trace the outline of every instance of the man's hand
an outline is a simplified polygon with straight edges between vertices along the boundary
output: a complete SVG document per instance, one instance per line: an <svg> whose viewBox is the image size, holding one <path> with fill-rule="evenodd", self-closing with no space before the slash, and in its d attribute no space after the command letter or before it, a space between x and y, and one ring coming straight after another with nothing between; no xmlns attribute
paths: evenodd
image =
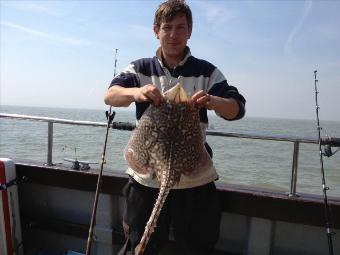
<svg viewBox="0 0 340 255"><path fill-rule="evenodd" d="M197 92L191 97L191 101L194 106L199 107L204 107L209 110L213 110L219 115L227 119L232 119L236 117L240 109L239 110L239 105L237 101L235 99L231 98L224 98L216 96L209 95L208 93L202 90L201 90Z"/></svg>
<svg viewBox="0 0 340 255"><path fill-rule="evenodd" d="M202 90L201 90L197 92L191 97L191 102L194 106L199 107L204 107L210 110L211 108L210 103L212 98L210 97L213 97L206 92Z"/></svg>
<svg viewBox="0 0 340 255"><path fill-rule="evenodd" d="M150 102L157 106L162 102L163 98L162 94L156 86L151 84L148 84L138 89L134 95L134 98L136 102Z"/></svg>
<svg viewBox="0 0 340 255"><path fill-rule="evenodd" d="M139 88L137 87L127 88L117 85L110 87L106 93L104 98L104 102L108 105L111 105L117 107L125 107L129 106L133 102L150 102L158 106L163 99L162 95L155 85L149 84Z"/></svg>

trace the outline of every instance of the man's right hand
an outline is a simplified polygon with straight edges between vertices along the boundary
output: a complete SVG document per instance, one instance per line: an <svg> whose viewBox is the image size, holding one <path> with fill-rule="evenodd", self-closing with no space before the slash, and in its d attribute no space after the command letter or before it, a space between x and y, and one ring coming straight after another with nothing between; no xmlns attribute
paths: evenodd
<svg viewBox="0 0 340 255"><path fill-rule="evenodd" d="M135 93L134 98L136 102L150 102L157 106L162 102L163 98L162 94L156 86L151 84L148 84L144 86L135 90Z"/></svg>
<svg viewBox="0 0 340 255"><path fill-rule="evenodd" d="M104 97L104 102L108 105L119 107L125 107L129 106L133 102L148 102L152 103L157 106L163 101L163 96L159 90L156 86L151 84L148 84L139 88L135 87L131 88L125 88L118 85L113 86L108 89Z"/></svg>

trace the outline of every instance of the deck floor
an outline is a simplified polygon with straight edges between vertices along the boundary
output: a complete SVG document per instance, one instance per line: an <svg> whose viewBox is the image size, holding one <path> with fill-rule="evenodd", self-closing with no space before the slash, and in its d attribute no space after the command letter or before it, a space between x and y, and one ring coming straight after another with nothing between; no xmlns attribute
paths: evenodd
<svg viewBox="0 0 340 255"><path fill-rule="evenodd" d="M180 255L196 255L198 254L189 253L180 249L180 248L176 246L175 242L171 241L170 241L167 246L159 255L175 255L173 254ZM242 254L218 250L215 250L207 254L199 254L202 255L240 255Z"/></svg>

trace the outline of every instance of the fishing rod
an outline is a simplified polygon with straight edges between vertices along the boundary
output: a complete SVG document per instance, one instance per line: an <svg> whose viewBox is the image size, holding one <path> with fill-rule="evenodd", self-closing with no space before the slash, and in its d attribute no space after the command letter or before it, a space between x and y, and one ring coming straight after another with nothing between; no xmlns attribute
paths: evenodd
<svg viewBox="0 0 340 255"><path fill-rule="evenodd" d="M318 94L319 92L317 86L318 79L317 78L317 70L315 70L314 73L314 85L315 93L316 115L318 135L320 161L321 168L322 182L323 196L324 204L325 224L327 236L329 252L329 255L333 255L334 254L333 247L333 236L334 232L331 231L331 215L330 208L328 204L327 194L327 190L330 188L326 186L325 178L325 174L323 160L323 156L325 155L329 157L329 155L334 155L334 153L326 154L322 151L321 132L322 127L320 125L319 114L319 110L320 108L318 102Z"/></svg>
<svg viewBox="0 0 340 255"><path fill-rule="evenodd" d="M112 112L112 106L110 106L109 111L106 111L106 114L107 122L105 140L104 144L103 151L101 158L100 167L100 171L98 176L96 189L93 207L92 212L91 221L89 229L87 244L86 249L86 255L90 255L91 253L91 248L93 236L93 229L95 222L96 214L98 203L98 199L101 186L103 170L105 162L106 148L107 147L108 133L115 115L115 112ZM117 53L118 49L115 49L115 53L114 72L114 76L117 76L116 75Z"/></svg>

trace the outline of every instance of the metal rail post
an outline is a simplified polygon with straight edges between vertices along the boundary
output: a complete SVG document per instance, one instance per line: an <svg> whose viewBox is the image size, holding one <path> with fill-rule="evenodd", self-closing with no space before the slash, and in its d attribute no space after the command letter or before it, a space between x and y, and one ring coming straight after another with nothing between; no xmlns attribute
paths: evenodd
<svg viewBox="0 0 340 255"><path fill-rule="evenodd" d="M289 197L294 197L299 196L296 194L297 176L298 163L299 151L299 143L300 142L296 141L294 143L293 157L292 168L291 180Z"/></svg>
<svg viewBox="0 0 340 255"><path fill-rule="evenodd" d="M50 122L49 120L48 125L48 146L47 157L47 161L46 165L48 166L52 166L53 164L52 158L53 144L53 122Z"/></svg>

